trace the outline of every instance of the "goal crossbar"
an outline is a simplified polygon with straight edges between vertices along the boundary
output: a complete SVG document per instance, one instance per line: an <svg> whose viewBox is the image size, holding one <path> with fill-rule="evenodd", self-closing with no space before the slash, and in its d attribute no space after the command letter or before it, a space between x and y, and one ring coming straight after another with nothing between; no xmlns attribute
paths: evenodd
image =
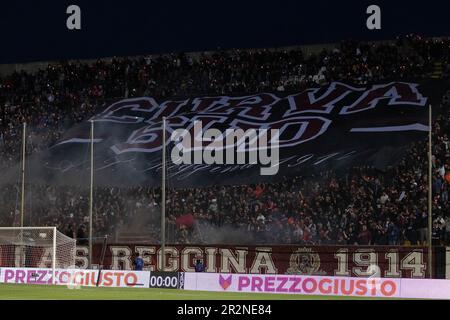
<svg viewBox="0 0 450 320"><path fill-rule="evenodd" d="M0 227L0 231L3 230L56 230L56 227Z"/></svg>

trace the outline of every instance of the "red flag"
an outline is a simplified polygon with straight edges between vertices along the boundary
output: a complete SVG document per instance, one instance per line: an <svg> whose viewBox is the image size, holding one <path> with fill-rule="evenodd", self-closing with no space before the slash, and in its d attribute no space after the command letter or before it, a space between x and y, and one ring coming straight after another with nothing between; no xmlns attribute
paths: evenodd
<svg viewBox="0 0 450 320"><path fill-rule="evenodd" d="M192 227L194 224L194 218L192 214L185 214L187 215L183 215L176 218L176 221L175 221L178 226L184 225L187 227Z"/></svg>
<svg viewBox="0 0 450 320"><path fill-rule="evenodd" d="M259 184L255 189L254 191L254 195L258 198L260 197L264 190Z"/></svg>

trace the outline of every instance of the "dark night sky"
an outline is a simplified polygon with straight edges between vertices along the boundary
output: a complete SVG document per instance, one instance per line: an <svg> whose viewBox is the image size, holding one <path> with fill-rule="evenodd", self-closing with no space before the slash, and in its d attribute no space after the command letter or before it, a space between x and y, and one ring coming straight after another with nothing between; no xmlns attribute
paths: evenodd
<svg viewBox="0 0 450 320"><path fill-rule="evenodd" d="M221 48L234 48L271 47L291 45L336 42L345 39L391 39L396 36L413 32L431 36L450 35L450 1L435 0L416 2L401 0L377 1L355 0L335 1L327 0L301 1L297 0L249 1L241 0L211 1L142 1L132 0L122 1L90 0L18 1L2 1L0 5L0 63L59 59L66 58L82 58L150 53L162 53L174 51L194 51ZM378 4L382 10L382 30L370 31L365 27L366 9L369 4ZM82 30L70 31L66 29L66 7L71 4L80 5L82 12Z"/></svg>

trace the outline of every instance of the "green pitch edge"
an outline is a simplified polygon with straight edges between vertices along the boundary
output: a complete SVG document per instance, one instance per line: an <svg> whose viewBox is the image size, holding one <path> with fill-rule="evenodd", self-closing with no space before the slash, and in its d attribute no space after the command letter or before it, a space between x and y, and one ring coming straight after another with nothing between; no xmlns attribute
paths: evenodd
<svg viewBox="0 0 450 320"><path fill-rule="evenodd" d="M70 289L65 286L27 285L9 284L0 284L0 300L316 300L320 299L331 300L359 300L368 299L373 300L378 298L345 297L323 296L312 296L302 295L249 293L217 292L193 291L169 289L153 289L131 288L103 288L83 287L80 289Z"/></svg>

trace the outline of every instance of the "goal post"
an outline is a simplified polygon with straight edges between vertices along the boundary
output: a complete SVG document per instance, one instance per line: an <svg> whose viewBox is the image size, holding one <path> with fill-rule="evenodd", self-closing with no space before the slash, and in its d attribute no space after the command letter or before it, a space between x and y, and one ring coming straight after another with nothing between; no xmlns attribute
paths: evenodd
<svg viewBox="0 0 450 320"><path fill-rule="evenodd" d="M56 269L62 269L73 268L75 264L76 244L76 240L65 235L58 231L56 227L0 227L0 267L33 268L48 268L52 270L52 281L54 285L56 281Z"/></svg>

